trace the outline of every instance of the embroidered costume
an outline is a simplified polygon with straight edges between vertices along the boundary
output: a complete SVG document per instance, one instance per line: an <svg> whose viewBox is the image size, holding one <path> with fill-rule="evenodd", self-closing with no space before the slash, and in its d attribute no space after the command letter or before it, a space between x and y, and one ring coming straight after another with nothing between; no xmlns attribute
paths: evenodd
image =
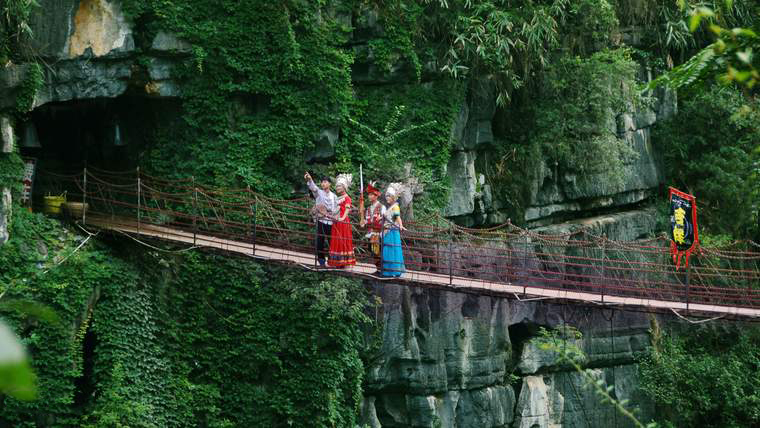
<svg viewBox="0 0 760 428"><path fill-rule="evenodd" d="M396 221L400 216L400 209L398 203L394 202L391 206L387 208L385 216L385 233L383 237L383 245L382 254L383 268L382 275L388 277L400 277L405 270L399 226ZM395 198L397 193L394 188L389 186L386 195L390 195Z"/></svg>
<svg viewBox="0 0 760 428"><path fill-rule="evenodd" d="M338 199L338 207L337 220L333 223L331 233L328 265L334 267L341 267L352 266L356 264L352 239L352 232L348 214L351 208L351 199L346 192L350 185L352 175L346 174L339 176L336 183L336 187L342 186L345 192Z"/></svg>
<svg viewBox="0 0 760 428"><path fill-rule="evenodd" d="M374 263L379 272L382 268L381 261L381 234L383 230L383 222L386 212L385 206L377 199L371 206L365 209L364 218L368 232L365 236L369 242L369 250L372 255ZM367 188L367 194L373 194L379 198L381 192L370 183Z"/></svg>

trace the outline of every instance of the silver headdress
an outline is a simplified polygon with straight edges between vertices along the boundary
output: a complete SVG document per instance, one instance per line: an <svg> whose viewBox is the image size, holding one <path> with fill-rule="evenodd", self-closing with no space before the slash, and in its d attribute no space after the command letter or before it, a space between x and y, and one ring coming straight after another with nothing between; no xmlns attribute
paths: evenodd
<svg viewBox="0 0 760 428"><path fill-rule="evenodd" d="M352 174L339 174L336 180L336 186L338 185L342 185L347 192L350 187L352 182L352 178L353 178Z"/></svg>
<svg viewBox="0 0 760 428"><path fill-rule="evenodd" d="M385 193L388 196L398 197L400 192L398 187L398 183L393 183L389 184Z"/></svg>

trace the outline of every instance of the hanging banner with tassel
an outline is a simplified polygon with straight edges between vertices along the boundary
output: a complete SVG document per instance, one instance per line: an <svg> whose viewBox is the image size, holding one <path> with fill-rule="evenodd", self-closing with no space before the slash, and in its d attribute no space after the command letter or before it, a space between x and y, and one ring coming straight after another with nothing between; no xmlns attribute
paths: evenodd
<svg viewBox="0 0 760 428"><path fill-rule="evenodd" d="M671 253L677 270L680 268L681 259L683 256L685 265L688 268L690 254L697 248L699 243L698 238L697 213L696 200L694 196L680 191L672 187L669 188L670 211L670 223Z"/></svg>

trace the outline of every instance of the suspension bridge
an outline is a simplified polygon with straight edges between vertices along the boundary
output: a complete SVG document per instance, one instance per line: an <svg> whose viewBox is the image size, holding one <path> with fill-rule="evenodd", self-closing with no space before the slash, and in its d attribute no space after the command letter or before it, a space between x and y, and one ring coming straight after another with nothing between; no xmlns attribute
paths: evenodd
<svg viewBox="0 0 760 428"><path fill-rule="evenodd" d="M635 241L613 241L586 229L564 234L549 234L521 228L509 223L488 229L472 229L459 226L440 216L405 224L407 230L402 233L406 271L401 278L376 279L483 294L502 295L521 300L547 300L619 307L656 312L669 311L700 317L723 317L751 319L760 317L760 247L751 241L739 242L722 247L702 247L691 256L688 268L676 269L669 250L669 241L665 236ZM46 173L47 180L58 190L67 192L69 200L84 203L79 210L68 209L68 217L84 226L129 235L135 239L148 238L170 242L183 249L208 248L264 260L295 264L312 270L317 266L314 247L315 226L310 214L312 201L305 197L284 200L269 198L248 189L220 189L196 183L194 178L169 180L153 177L139 171L114 172L86 168L75 174ZM369 276L375 271L364 236L366 232L353 220L352 228L358 262L356 266L336 271L346 275Z"/></svg>

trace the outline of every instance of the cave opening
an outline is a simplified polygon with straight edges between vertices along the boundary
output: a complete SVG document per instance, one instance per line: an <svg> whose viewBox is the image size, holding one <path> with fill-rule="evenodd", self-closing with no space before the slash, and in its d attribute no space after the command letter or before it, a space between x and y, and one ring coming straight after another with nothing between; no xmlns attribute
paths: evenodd
<svg viewBox="0 0 760 428"><path fill-rule="evenodd" d="M62 177L82 173L85 167L107 171L128 171L136 169L144 152L157 137L157 130L168 126L179 114L179 100L129 95L124 95L114 98L97 98L48 103L33 109L24 121L20 121L16 126L21 157L35 166L30 198L26 203L37 208L41 206L45 195L80 194L75 182Z"/></svg>
<svg viewBox="0 0 760 428"><path fill-rule="evenodd" d="M531 339L538 336L541 326L538 324L524 321L508 326L508 333L512 347L512 367L516 370L517 365L521 357L525 343ZM512 383L515 392L515 396L519 397L522 386L522 378Z"/></svg>
<svg viewBox="0 0 760 428"><path fill-rule="evenodd" d="M91 328L88 328L82 341L82 370L81 375L74 380L75 390L74 399L74 403L76 407L80 408L88 405L94 394L96 382L94 378L95 355L95 351L98 343L96 335Z"/></svg>

